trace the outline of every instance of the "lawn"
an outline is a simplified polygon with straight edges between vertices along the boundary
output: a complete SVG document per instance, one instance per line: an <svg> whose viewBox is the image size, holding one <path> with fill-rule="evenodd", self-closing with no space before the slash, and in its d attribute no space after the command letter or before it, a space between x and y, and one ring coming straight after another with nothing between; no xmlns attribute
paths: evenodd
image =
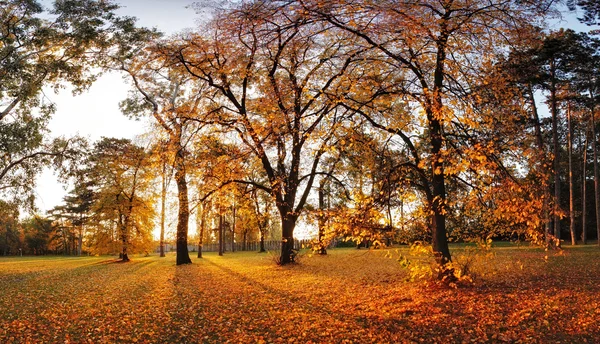
<svg viewBox="0 0 600 344"><path fill-rule="evenodd" d="M208 342L260 343L427 342L530 342L600 343L600 249L596 246L566 247L562 253L548 252L526 246L503 245L493 249L493 256L476 260L474 270L477 276L474 284L456 289L441 288L421 281L407 282L407 273L398 262L398 254L408 254L406 249L374 250L338 249L323 257L304 255L298 265L283 267L274 265L271 254L229 253L222 257L209 253L202 259L193 258L194 265L176 267L174 254L166 257L135 257L130 263L116 263L112 257L25 257L0 259L0 343L185 343ZM453 248L458 256L465 250L462 246Z"/></svg>

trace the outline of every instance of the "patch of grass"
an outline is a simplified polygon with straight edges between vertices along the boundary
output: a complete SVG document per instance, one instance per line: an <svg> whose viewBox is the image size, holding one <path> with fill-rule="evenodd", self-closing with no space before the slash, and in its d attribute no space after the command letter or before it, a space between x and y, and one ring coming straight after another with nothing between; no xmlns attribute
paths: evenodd
<svg viewBox="0 0 600 344"><path fill-rule="evenodd" d="M304 254L299 264L283 267L274 265L270 256L253 252L226 253L222 258L214 253L204 253L204 259L193 258L194 264L176 267L174 253L164 258L135 256L130 263L116 264L114 257L29 257L0 259L0 343L111 343L282 342L483 342L598 342L600 338L600 306L600 250L597 246L567 247L561 252L549 252L524 245L507 244L493 249L494 256L474 268L480 277L472 287L453 290L426 287L419 283L406 283L406 272L397 261L398 254L409 254L406 247L381 250L333 249L325 256ZM453 246L457 256L465 246Z"/></svg>

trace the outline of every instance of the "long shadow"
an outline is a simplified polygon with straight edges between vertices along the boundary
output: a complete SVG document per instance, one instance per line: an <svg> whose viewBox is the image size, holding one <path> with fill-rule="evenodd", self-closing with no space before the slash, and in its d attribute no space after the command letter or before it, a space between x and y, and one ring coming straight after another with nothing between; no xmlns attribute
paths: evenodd
<svg viewBox="0 0 600 344"><path fill-rule="evenodd" d="M408 326L408 320L404 317L395 317L385 320L377 316L369 315L361 315L350 312L340 312L340 308L337 309L320 304L315 304L310 298L300 297L288 292L277 289L255 279L249 277L224 266L215 263L207 259L207 263L219 269L229 275L251 286L260 288L265 292L278 298L292 303L297 307L311 314L318 314L320 319L326 318L330 318L335 321L359 327L365 329L370 329L374 327L383 328L388 328L396 330L399 328L404 328Z"/></svg>

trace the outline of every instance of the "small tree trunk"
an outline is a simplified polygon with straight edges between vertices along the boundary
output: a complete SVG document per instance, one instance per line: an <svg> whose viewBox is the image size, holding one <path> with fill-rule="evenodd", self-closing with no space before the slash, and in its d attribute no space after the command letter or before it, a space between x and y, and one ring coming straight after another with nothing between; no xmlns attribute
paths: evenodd
<svg viewBox="0 0 600 344"><path fill-rule="evenodd" d="M235 239L236 219L236 211L235 198L233 203L232 210L232 216L233 214L231 233L231 252L235 252Z"/></svg>
<svg viewBox="0 0 600 344"><path fill-rule="evenodd" d="M164 244L165 224L166 202L167 187L166 168L166 162L163 162L162 167L162 177L161 200L160 224L160 257L165 257L165 253L164 249L165 243Z"/></svg>
<svg viewBox="0 0 600 344"><path fill-rule="evenodd" d="M592 132L592 138L591 142L593 149L593 157L594 179L595 206L596 214L596 224L597 232L598 244L600 247L600 189L598 171L597 143L595 124L595 121L593 117L593 111L592 113L592 118L591 122Z"/></svg>
<svg viewBox="0 0 600 344"><path fill-rule="evenodd" d="M569 101L567 104L567 121L568 131L567 133L568 147L569 181L569 203L570 225L571 244L576 246L575 220L574 201L574 190L573 175L572 152L572 137L571 114L571 106Z"/></svg>
<svg viewBox="0 0 600 344"><path fill-rule="evenodd" d="M218 254L219 256L223 256L224 250L223 229L223 215L220 214L219 217L219 224L218 237L219 247Z"/></svg>
<svg viewBox="0 0 600 344"><path fill-rule="evenodd" d="M261 228L260 231L260 246L259 253L263 253L266 252L265 245L265 234L266 228Z"/></svg>
<svg viewBox="0 0 600 344"><path fill-rule="evenodd" d="M559 214L560 204L560 154L558 134L558 111L555 78L553 74L552 78L551 93L550 98L551 104L552 126L553 149L554 157L554 214L553 218L554 222L554 235L556 239L556 245L560 248L560 218Z"/></svg>
<svg viewBox="0 0 600 344"><path fill-rule="evenodd" d="M322 180L319 187L318 192L319 211L318 218L318 248L317 252L321 255L326 255L327 253L326 246L324 242L325 233L326 219L324 212L325 212L325 204L324 181Z"/></svg>
<svg viewBox="0 0 600 344"><path fill-rule="evenodd" d="M199 233L198 250L197 258L202 258L203 238L205 227L205 218L206 210L204 205L200 205L202 206L198 209L198 211L200 215L200 220L199 229L200 229Z"/></svg>
<svg viewBox="0 0 600 344"><path fill-rule="evenodd" d="M588 130L586 130L584 147L583 148L583 153L582 176L582 234L581 238L584 245L587 243L586 225L587 219L587 214L586 195L587 191L586 180L586 172L588 140Z"/></svg>
<svg viewBox="0 0 600 344"><path fill-rule="evenodd" d="M122 251L120 255L121 259L125 262L130 261L129 257L128 259L127 244L127 237L124 232L122 238Z"/></svg>

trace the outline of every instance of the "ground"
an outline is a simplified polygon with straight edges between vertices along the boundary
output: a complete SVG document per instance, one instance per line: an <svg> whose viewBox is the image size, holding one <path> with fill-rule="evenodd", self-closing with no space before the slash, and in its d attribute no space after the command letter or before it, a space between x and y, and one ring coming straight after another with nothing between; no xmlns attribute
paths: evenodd
<svg viewBox="0 0 600 344"><path fill-rule="evenodd" d="M134 256L130 263L118 263L111 257L25 257L0 259L0 343L196 343L200 342L267 343L390 343L418 342L437 343L483 342L600 343L600 247L567 247L561 252L548 252L527 246L503 245L486 257L477 256L472 265L476 276L474 284L445 289L422 281L407 281L408 274L398 261L399 256L408 254L406 248L373 251L350 249L330 250L327 256L303 255L297 265L280 267L273 264L273 255L253 253L228 253L223 257L208 253L203 259L193 258L193 265L175 266L174 254L163 258ZM464 247L452 247L457 257L464 253ZM408 256L413 265L420 258Z"/></svg>

